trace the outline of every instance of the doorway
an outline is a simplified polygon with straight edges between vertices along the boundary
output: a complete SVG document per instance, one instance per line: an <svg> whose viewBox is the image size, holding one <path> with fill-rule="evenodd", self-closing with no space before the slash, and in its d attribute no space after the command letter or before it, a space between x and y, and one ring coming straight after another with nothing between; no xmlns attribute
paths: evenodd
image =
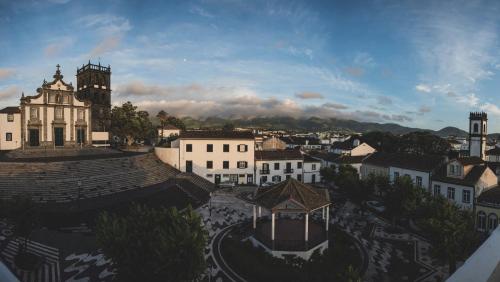
<svg viewBox="0 0 500 282"><path fill-rule="evenodd" d="M60 127L55 127L54 130L54 138L55 146L59 146L58 147L64 146L64 129Z"/></svg>
<svg viewBox="0 0 500 282"><path fill-rule="evenodd" d="M219 174L215 174L215 184L220 184L221 180L221 175Z"/></svg>
<svg viewBox="0 0 500 282"><path fill-rule="evenodd" d="M39 146L39 129L29 129L29 145L33 147L38 146Z"/></svg>

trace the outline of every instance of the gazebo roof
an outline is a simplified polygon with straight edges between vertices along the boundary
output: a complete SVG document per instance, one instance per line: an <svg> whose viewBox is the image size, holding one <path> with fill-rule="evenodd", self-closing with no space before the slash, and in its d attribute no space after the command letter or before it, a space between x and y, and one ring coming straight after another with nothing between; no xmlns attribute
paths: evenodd
<svg viewBox="0 0 500 282"><path fill-rule="evenodd" d="M293 178L290 178L269 188L262 188L258 189L255 197L254 198L254 203L267 209L274 211L307 212L309 212L316 209L330 204L330 200L328 192L326 189L320 189L314 188Z"/></svg>

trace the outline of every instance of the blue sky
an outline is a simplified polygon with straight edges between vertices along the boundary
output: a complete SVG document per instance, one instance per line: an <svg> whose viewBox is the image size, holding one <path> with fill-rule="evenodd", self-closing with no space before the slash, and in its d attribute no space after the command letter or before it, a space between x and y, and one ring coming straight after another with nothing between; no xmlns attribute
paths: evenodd
<svg viewBox="0 0 500 282"><path fill-rule="evenodd" d="M130 100L153 114L162 109L179 116L206 117L210 116L243 117L286 115L297 117L313 116L346 118L364 121L393 122L422 128L439 129L448 125L468 129L468 111L485 110L490 116L490 131L500 132L500 102L499 98L500 47L498 35L500 19L500 2L466 1L337 1L279 1L211 0L168 2L110 0L106 1L53 0L43 1L0 1L0 106L17 105L22 92L32 96L44 79L51 80L56 64L60 64L66 81L75 83L76 68L89 60L112 66L113 104Z"/></svg>

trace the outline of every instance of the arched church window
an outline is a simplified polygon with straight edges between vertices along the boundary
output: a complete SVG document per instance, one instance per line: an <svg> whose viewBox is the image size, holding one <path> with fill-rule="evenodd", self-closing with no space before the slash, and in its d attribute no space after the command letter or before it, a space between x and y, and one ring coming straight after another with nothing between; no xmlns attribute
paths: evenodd
<svg viewBox="0 0 500 282"><path fill-rule="evenodd" d="M477 216L477 229L480 231L485 231L486 227L486 214L484 212L480 211Z"/></svg>
<svg viewBox="0 0 500 282"><path fill-rule="evenodd" d="M479 127L477 123L475 123L474 126L474 131L473 129L474 133L478 133L479 129Z"/></svg>
<svg viewBox="0 0 500 282"><path fill-rule="evenodd" d="M488 217L488 230L492 231L493 230L497 227L498 223L498 218L496 214L491 213Z"/></svg>
<svg viewBox="0 0 500 282"><path fill-rule="evenodd" d="M486 131L486 124L483 124L483 133L487 132Z"/></svg>

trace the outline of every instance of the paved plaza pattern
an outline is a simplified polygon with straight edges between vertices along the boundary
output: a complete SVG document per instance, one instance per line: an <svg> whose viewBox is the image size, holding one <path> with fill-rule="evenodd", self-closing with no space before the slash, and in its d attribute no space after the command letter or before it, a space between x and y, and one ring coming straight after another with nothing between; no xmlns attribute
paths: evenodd
<svg viewBox="0 0 500 282"><path fill-rule="evenodd" d="M334 203L331 213L331 222L357 240L367 258L367 267L362 281L439 281L447 276L447 265L443 265L430 256L431 245L424 238L408 232L393 233L390 223L381 219L370 212L366 211L362 214L357 206L348 201L344 203ZM200 215L209 237L205 252L208 267L203 281L242 281L223 261L218 250L220 246L220 240L231 227L243 222L250 223L252 216L252 205L241 198L247 198L237 192L217 191L212 194L212 199L207 203L197 208L196 212ZM14 272L24 281L112 281L115 275L110 260L106 259L100 251L96 249L85 252L60 251L56 246L50 246L45 242L31 241L28 248L43 258L42 267L32 273ZM13 257L17 248L18 240L12 234L12 227L0 220L0 255L2 260L12 268ZM70 230L63 230L69 236L80 233L89 233L89 229L84 226L77 226Z"/></svg>

